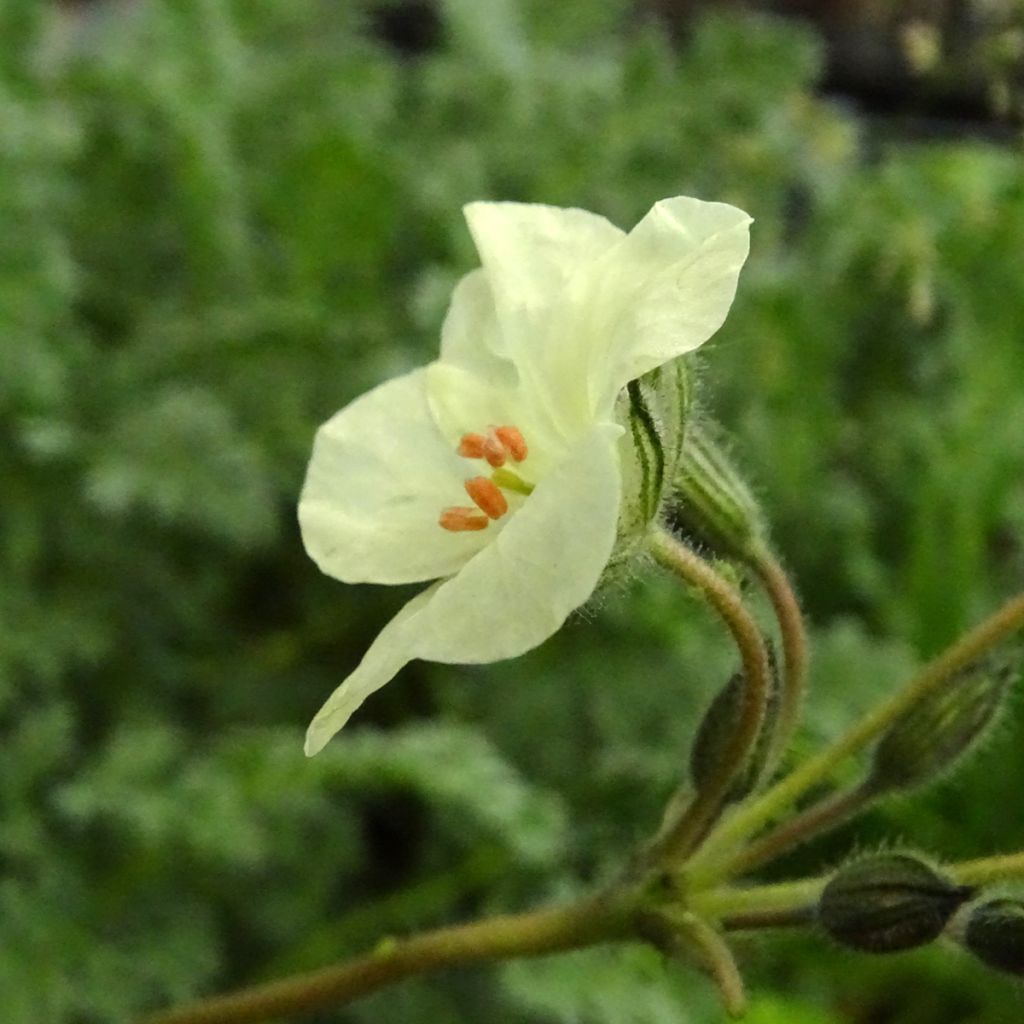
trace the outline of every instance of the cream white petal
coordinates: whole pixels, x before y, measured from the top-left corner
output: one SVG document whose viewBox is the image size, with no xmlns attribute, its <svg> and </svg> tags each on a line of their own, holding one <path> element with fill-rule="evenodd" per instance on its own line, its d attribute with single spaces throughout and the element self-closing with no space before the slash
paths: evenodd
<svg viewBox="0 0 1024 1024">
<path fill-rule="evenodd" d="M 515 385 L 517 378 L 514 366 L 508 359 L 505 344 L 498 322 L 493 293 L 485 270 L 479 268 L 463 276 L 455 287 L 441 331 L 440 361 L 469 371 L 495 382 L 510 387 Z"/>
<path fill-rule="evenodd" d="M 591 319 L 591 269 L 625 239 L 624 233 L 604 218 L 580 209 L 563 209 L 538 204 L 470 203 L 464 212 L 492 292 L 505 352 L 517 369 L 521 385 L 562 434 L 575 440 L 594 420 L 589 400 L 588 326 Z"/>
<path fill-rule="evenodd" d="M 420 369 L 382 384 L 349 404 L 318 430 L 299 505 L 299 521 L 306 550 L 323 572 L 345 582 L 410 583 L 452 575 L 488 542 L 489 531 L 454 533 L 441 529 L 437 520 L 444 507 L 469 504 L 461 483 L 468 475 L 465 464 L 436 426 L 425 394 L 426 369 Z"/>
<path fill-rule="evenodd" d="M 544 308 L 565 296 L 567 286 L 585 265 L 591 263 L 622 241 L 624 233 L 601 216 L 579 209 L 507 202 L 475 202 L 464 207 L 464 214 L 490 284 L 500 320 L 508 310 L 519 307 Z"/>
<path fill-rule="evenodd" d="M 347 721 L 351 715 L 369 696 L 388 682 L 412 659 L 418 632 L 422 627 L 418 617 L 443 584 L 438 581 L 408 602 L 377 636 L 358 666 L 333 693 L 316 715 L 307 730 L 304 749 L 307 756 L 315 755 Z"/>
<path fill-rule="evenodd" d="M 629 381 L 678 356 L 696 349 L 715 333 L 724 321 L 734 299 L 739 274 L 749 252 L 749 215 L 734 206 L 678 197 L 658 202 L 616 249 L 606 255 L 594 281 L 595 324 L 594 351 L 606 346 L 607 364 L 602 371 L 593 371 L 590 378 L 602 391 L 592 397 L 598 411 Z"/>
<path fill-rule="evenodd" d="M 465 433 L 486 431 L 489 426 L 511 425 L 519 428 L 527 442 L 530 454 L 520 469 L 525 477 L 535 482 L 566 454 L 566 441 L 548 416 L 546 407 L 537 405 L 532 394 L 517 386 L 511 389 L 498 386 L 458 366 L 436 361 L 427 368 L 427 393 L 431 410 L 442 433 L 454 447 Z"/>
<path fill-rule="evenodd" d="M 403 665 L 416 658 L 451 663 L 484 663 L 516 656 L 540 644 L 559 628 L 570 613 L 590 597 L 609 558 L 615 540 L 621 490 L 617 443 L 622 428 L 612 424 L 597 424 L 565 460 L 542 481 L 498 536 L 449 580 L 436 584 L 409 603 L 378 637 L 355 672 L 335 691 L 314 719 L 307 735 L 306 754 L 314 754 L 337 732 L 366 697 L 390 680 Z"/>
</svg>

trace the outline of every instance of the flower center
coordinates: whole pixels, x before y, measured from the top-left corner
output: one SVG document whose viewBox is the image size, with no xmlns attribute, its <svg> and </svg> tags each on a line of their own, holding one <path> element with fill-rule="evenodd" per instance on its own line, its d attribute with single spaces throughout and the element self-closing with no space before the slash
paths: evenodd
<svg viewBox="0 0 1024 1024">
<path fill-rule="evenodd" d="M 479 475 L 464 481 L 464 487 L 475 506 L 457 506 L 444 509 L 439 518 L 439 526 L 451 532 L 477 531 L 486 528 L 491 520 L 498 520 L 508 512 L 508 501 L 502 490 L 508 490 L 528 497 L 535 487 L 506 466 L 506 462 L 521 463 L 528 457 L 528 447 L 519 429 L 513 426 L 489 427 L 486 433 L 467 433 L 461 439 L 457 449 L 458 454 L 468 459 L 484 459 L 492 469 L 490 477 Z"/>
</svg>

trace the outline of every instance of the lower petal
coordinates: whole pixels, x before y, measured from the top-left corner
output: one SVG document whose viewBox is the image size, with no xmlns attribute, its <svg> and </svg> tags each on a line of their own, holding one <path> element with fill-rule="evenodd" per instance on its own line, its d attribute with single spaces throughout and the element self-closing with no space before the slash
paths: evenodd
<svg viewBox="0 0 1024 1024">
<path fill-rule="evenodd" d="M 307 755 L 316 753 L 369 695 L 390 680 L 407 663 L 416 658 L 459 664 L 485 663 L 516 656 L 537 646 L 559 629 L 569 615 L 591 596 L 609 559 L 615 541 L 621 496 L 617 441 L 623 430 L 615 424 L 599 424 L 575 447 L 567 458 L 539 484 L 534 492 L 498 535 L 453 577 L 426 590 L 406 606 L 379 635 L 354 673 L 336 690 L 310 725 L 306 746 Z"/>
<path fill-rule="evenodd" d="M 427 606 L 442 584 L 437 582 L 408 602 L 377 636 L 355 671 L 335 690 L 316 715 L 307 730 L 304 749 L 307 756 L 314 756 L 343 727 L 353 713 L 369 696 L 388 682 L 415 656 L 412 652 L 419 627 L 417 620 L 419 613 Z"/>
<path fill-rule="evenodd" d="M 392 584 L 426 581 L 455 573 L 488 540 L 479 533 L 453 533 L 439 528 L 438 517 L 445 507 L 464 503 L 465 464 L 436 426 L 426 395 L 426 370 L 421 369 L 384 383 L 345 407 L 319 429 L 299 504 L 299 518 L 305 548 L 324 573 L 346 582 L 372 582 Z"/>
</svg>

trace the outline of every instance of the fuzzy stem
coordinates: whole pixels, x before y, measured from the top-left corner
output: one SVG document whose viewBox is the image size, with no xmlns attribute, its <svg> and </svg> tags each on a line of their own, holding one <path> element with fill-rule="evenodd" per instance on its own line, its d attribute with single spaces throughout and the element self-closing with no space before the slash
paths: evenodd
<svg viewBox="0 0 1024 1024">
<path fill-rule="evenodd" d="M 709 884 L 728 876 L 722 870 L 724 853 L 789 809 L 803 794 L 828 776 L 835 766 L 864 747 L 904 714 L 944 683 L 953 675 L 1012 633 L 1024 626 L 1024 593 L 1011 600 L 999 611 L 963 637 L 925 667 L 900 692 L 871 711 L 835 742 L 817 755 L 806 761 L 761 796 L 746 805 L 714 832 L 694 862 L 692 876 L 702 884 Z"/>
<path fill-rule="evenodd" d="M 693 802 L 665 832 L 657 844 L 657 854 L 667 863 L 677 862 L 688 855 L 698 845 L 721 810 L 734 778 L 743 765 L 757 738 L 764 716 L 768 690 L 768 664 L 766 648 L 759 628 L 744 606 L 740 594 L 696 553 L 662 529 L 651 535 L 650 548 L 658 562 L 701 591 L 731 631 L 741 656 L 745 681 L 740 718 L 735 732 L 711 783 L 698 792 Z"/>
<path fill-rule="evenodd" d="M 797 723 L 805 690 L 808 659 L 808 646 L 805 625 L 797 597 L 788 576 L 778 561 L 765 546 L 754 547 L 749 557 L 749 564 L 759 577 L 771 602 L 778 622 L 783 649 L 784 662 L 783 683 L 780 699 L 779 716 L 768 761 L 770 765 L 777 764 L 787 748 Z"/>
<path fill-rule="evenodd" d="M 843 824 L 865 807 L 876 795 L 874 788 L 864 782 L 854 787 L 831 794 L 814 804 L 749 845 L 727 861 L 722 870 L 727 877 L 741 876 L 762 865 L 771 862 L 795 847 Z"/>
<path fill-rule="evenodd" d="M 376 951 L 331 967 L 242 990 L 149 1016 L 143 1024 L 244 1024 L 346 1004 L 410 976 L 488 960 L 540 955 L 633 936 L 632 913 L 627 905 L 601 900 L 592 900 L 566 906 L 494 918 L 427 932 L 410 938 L 383 941 Z"/>
</svg>

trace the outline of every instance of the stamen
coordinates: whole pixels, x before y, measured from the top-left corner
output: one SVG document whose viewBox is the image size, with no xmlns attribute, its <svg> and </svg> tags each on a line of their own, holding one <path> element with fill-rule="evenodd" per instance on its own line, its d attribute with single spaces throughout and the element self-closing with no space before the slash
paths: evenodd
<svg viewBox="0 0 1024 1024">
<path fill-rule="evenodd" d="M 468 458 L 479 458 L 484 457 L 485 447 L 489 439 L 482 434 L 474 433 L 467 433 L 461 439 L 457 451 L 458 455 Z"/>
<path fill-rule="evenodd" d="M 487 528 L 489 521 L 487 516 L 470 507 L 452 507 L 444 509 L 439 518 L 439 524 L 443 529 L 453 532 L 477 531 Z"/>
<path fill-rule="evenodd" d="M 491 475 L 491 480 L 498 487 L 528 496 L 534 491 L 534 485 L 524 480 L 515 472 L 507 468 L 498 468 Z"/>
<path fill-rule="evenodd" d="M 494 429 L 495 434 L 515 462 L 522 462 L 527 457 L 528 447 L 522 434 L 515 426 L 501 426 Z"/>
<path fill-rule="evenodd" d="M 477 506 L 491 519 L 498 519 L 508 511 L 508 504 L 506 498 L 491 480 L 482 476 L 478 476 L 465 481 L 464 486 L 467 493 Z"/>
<path fill-rule="evenodd" d="M 493 429 L 488 432 L 483 449 L 483 456 L 492 468 L 498 468 L 504 465 L 506 460 L 506 448 L 501 439 L 497 436 L 497 432 Z"/>
</svg>

